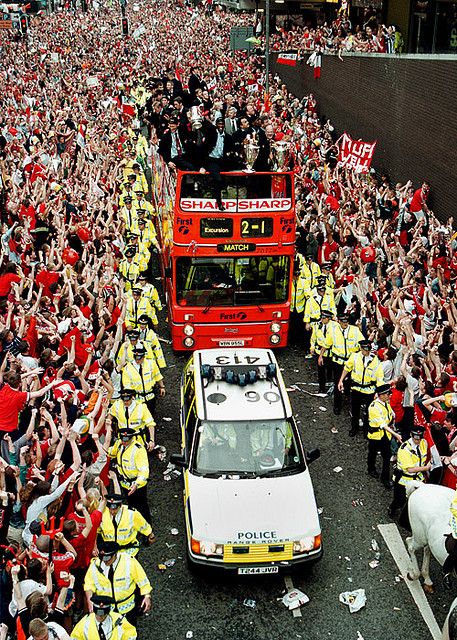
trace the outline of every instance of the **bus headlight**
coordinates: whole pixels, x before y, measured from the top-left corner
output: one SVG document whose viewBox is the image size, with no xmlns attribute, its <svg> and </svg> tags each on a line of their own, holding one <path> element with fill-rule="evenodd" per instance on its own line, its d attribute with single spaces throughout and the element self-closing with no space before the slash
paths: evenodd
<svg viewBox="0 0 457 640">
<path fill-rule="evenodd" d="M 275 345 L 279 343 L 281 339 L 279 334 L 272 334 L 269 339 L 271 344 Z"/>
<path fill-rule="evenodd" d="M 187 336 L 192 336 L 194 333 L 194 327 L 191 325 L 190 324 L 186 324 L 183 329 L 184 334 Z"/>
<path fill-rule="evenodd" d="M 280 323 L 276 322 L 272 322 L 270 326 L 270 331 L 273 333 L 278 333 L 281 331 L 281 327 Z"/>
<path fill-rule="evenodd" d="M 183 345 L 188 348 L 193 347 L 195 343 L 195 340 L 191 337 L 186 337 L 183 341 Z"/>
<path fill-rule="evenodd" d="M 199 541 L 191 537 L 191 548 L 193 553 L 198 555 L 211 556 L 223 556 L 224 550 L 224 545 L 208 541 Z"/>
<path fill-rule="evenodd" d="M 321 536 L 320 534 L 316 536 L 308 536 L 300 539 L 293 542 L 293 553 L 296 554 L 307 553 L 313 550 L 320 548 L 321 544 Z"/>
</svg>

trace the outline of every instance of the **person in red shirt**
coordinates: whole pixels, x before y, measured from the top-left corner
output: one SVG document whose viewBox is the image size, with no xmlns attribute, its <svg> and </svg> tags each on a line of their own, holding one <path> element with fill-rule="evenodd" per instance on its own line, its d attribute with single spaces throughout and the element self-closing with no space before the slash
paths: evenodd
<svg viewBox="0 0 457 640">
<path fill-rule="evenodd" d="M 62 588 L 68 585 L 65 574 L 68 573 L 73 564 L 76 557 L 76 552 L 71 543 L 67 540 L 62 532 L 56 533 L 53 540 L 46 534 L 37 536 L 30 546 L 29 553 L 31 557 L 49 561 L 50 557 L 50 545 L 52 545 L 52 556 L 51 560 L 54 565 L 54 577 L 57 587 Z"/>
<path fill-rule="evenodd" d="M 1 272 L 0 279 L 0 298 L 6 298 L 9 294 L 11 290 L 11 283 L 18 283 L 21 281 L 21 277 L 17 273 L 17 265 L 12 262 L 8 262 L 3 268 Z"/>
<path fill-rule="evenodd" d="M 66 352 L 70 352 L 72 348 L 72 344 L 74 341 L 74 361 L 76 365 L 82 369 L 87 362 L 88 354 L 93 353 L 94 350 L 91 344 L 86 342 L 86 338 L 90 337 L 90 332 L 86 331 L 82 331 L 77 327 L 73 327 L 63 338 L 59 345 L 57 352 L 59 356 L 63 356 Z"/>
<path fill-rule="evenodd" d="M 6 372 L 0 371 L 0 405 L 1 409 L 0 414 L 0 437 L 5 433 L 9 433 L 14 441 L 17 438 L 12 434 L 18 430 L 19 415 L 29 401 L 42 396 L 57 383 L 55 381 L 38 390 L 30 392 L 25 392 L 20 389 L 22 378 L 20 374 L 13 371 Z M 7 449 L 5 448 L 6 444 L 2 439 L 2 454 L 5 459 L 9 459 Z M 5 366 L 9 358 L 5 358 L 4 362 Z"/>
<path fill-rule="evenodd" d="M 426 202 L 429 194 L 430 188 L 430 184 L 427 182 L 423 182 L 421 188 L 416 190 L 411 200 L 409 209 L 412 214 L 414 214 L 417 220 L 423 219 L 425 215 L 430 213 Z"/>
</svg>

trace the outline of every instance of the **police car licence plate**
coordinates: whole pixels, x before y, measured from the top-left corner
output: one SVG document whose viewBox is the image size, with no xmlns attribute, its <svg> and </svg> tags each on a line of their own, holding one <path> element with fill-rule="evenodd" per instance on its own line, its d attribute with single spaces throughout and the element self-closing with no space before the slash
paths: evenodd
<svg viewBox="0 0 457 640">
<path fill-rule="evenodd" d="M 245 341 L 243 340 L 219 340 L 219 346 L 222 347 L 241 347 L 245 345 Z"/>
<path fill-rule="evenodd" d="M 248 567 L 238 568 L 238 575 L 245 574 L 271 574 L 278 573 L 278 566 L 267 566 L 265 567 Z"/>
</svg>

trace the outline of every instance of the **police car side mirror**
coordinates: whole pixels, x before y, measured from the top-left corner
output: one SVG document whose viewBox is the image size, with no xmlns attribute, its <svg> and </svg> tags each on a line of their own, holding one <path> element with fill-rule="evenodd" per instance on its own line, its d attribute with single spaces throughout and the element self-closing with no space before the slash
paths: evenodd
<svg viewBox="0 0 457 640">
<path fill-rule="evenodd" d="M 171 454 L 170 459 L 170 463 L 174 464 L 177 467 L 185 468 L 189 465 L 185 456 L 181 454 Z"/>
<path fill-rule="evenodd" d="M 172 270 L 171 267 L 165 267 L 164 272 L 165 278 L 171 278 L 172 274 Z"/>
<path fill-rule="evenodd" d="M 307 450 L 305 454 L 306 460 L 308 464 L 316 460 L 320 457 L 320 449 L 318 448 L 312 448 L 314 449 Z"/>
</svg>

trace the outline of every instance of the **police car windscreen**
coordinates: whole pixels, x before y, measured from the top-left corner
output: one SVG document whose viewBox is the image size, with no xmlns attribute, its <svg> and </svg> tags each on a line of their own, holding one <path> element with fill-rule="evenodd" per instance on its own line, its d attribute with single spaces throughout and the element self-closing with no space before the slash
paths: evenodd
<svg viewBox="0 0 457 640">
<path fill-rule="evenodd" d="M 292 424 L 285 420 L 237 422 L 204 422 L 200 425 L 195 441 L 192 471 L 204 475 L 209 474 L 214 475 L 233 474 L 263 476 L 268 475 L 279 475 L 302 471 L 304 467 L 304 463 Z"/>
</svg>

